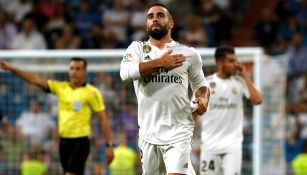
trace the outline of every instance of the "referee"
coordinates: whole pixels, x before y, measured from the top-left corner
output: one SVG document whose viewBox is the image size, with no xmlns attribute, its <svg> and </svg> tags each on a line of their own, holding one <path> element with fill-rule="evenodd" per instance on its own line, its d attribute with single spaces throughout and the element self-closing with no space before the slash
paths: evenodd
<svg viewBox="0 0 307 175">
<path fill-rule="evenodd" d="M 29 72 L 24 71 L 5 62 L 0 60 L 0 68 L 10 71 L 21 78 L 30 83 L 41 87 L 44 91 L 52 93 L 58 97 L 58 105 L 59 109 L 58 120 L 58 130 L 60 138 L 59 149 L 61 164 L 64 171 L 64 175 L 83 175 L 87 158 L 90 152 L 90 144 L 89 137 L 91 129 L 90 122 L 92 112 L 95 112 L 100 121 L 101 127 L 103 131 L 107 146 L 106 153 L 106 158 L 108 165 L 113 159 L 114 155 L 111 135 L 108 122 L 106 115 L 104 102 L 101 94 L 97 88 L 85 82 L 87 73 L 87 63 L 85 59 L 75 57 L 70 59 L 69 64 L 69 81 L 65 81 L 45 80 Z"/>
</svg>

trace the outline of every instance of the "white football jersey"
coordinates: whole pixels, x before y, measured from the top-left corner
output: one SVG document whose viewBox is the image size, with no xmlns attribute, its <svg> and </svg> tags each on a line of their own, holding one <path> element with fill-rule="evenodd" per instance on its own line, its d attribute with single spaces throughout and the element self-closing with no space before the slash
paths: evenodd
<svg viewBox="0 0 307 175">
<path fill-rule="evenodd" d="M 243 110 L 243 96 L 249 97 L 249 92 L 243 79 L 239 76 L 233 76 L 228 79 L 222 79 L 218 77 L 216 73 L 212 75 L 207 77 L 206 76 L 207 83 L 211 92 L 208 109 L 204 115 L 200 117 L 201 123 L 201 140 L 202 144 L 201 148 L 206 151 L 208 151 L 213 154 L 218 154 L 227 152 L 227 150 L 232 149 L 237 149 L 241 147 L 243 139 L 243 121 L 244 117 Z"/>
<path fill-rule="evenodd" d="M 174 41 L 166 44 L 162 50 L 153 45 L 149 41 L 143 42 L 138 42 L 134 41 L 128 48 L 121 63 L 121 68 L 120 73 L 121 77 L 124 81 L 133 80 L 138 103 L 138 116 L 139 136 L 146 141 L 153 144 L 168 144 L 177 142 L 183 140 L 191 140 L 194 128 L 194 122 L 192 119 L 188 93 L 189 80 L 193 91 L 202 86 L 205 86 L 206 81 L 202 69 L 202 61 L 198 52 L 194 49 L 180 44 Z M 164 53 L 172 48 L 173 50 L 172 54 L 183 54 L 187 58 L 183 65 L 172 70 L 160 69 L 151 76 L 145 77 L 140 77 L 139 67 L 139 63 L 149 61 L 161 57 Z"/>
</svg>

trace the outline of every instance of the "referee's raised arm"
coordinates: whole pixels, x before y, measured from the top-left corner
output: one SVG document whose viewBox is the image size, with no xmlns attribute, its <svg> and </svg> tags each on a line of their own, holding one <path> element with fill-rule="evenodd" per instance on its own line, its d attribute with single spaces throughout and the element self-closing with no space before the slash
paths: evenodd
<svg viewBox="0 0 307 175">
<path fill-rule="evenodd" d="M 13 73 L 17 76 L 28 82 L 37 86 L 45 90 L 49 89 L 48 88 L 48 85 L 47 80 L 43 79 L 37 75 L 31 73 L 18 68 L 2 60 L 0 60 L 0 68 L 4 70 L 7 70 Z"/>
</svg>

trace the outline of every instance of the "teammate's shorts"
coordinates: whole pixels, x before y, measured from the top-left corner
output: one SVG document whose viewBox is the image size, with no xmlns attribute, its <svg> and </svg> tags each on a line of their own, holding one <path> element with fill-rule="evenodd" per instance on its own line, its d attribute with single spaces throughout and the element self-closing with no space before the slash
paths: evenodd
<svg viewBox="0 0 307 175">
<path fill-rule="evenodd" d="M 88 137 L 82 137 L 80 138 L 60 138 L 59 148 L 60 158 L 61 164 L 65 172 L 73 173 L 77 175 L 83 175 L 87 158 L 90 152 L 90 142 Z"/>
<path fill-rule="evenodd" d="M 191 163 L 191 156 L 190 158 L 191 150 L 191 142 L 178 142 L 173 144 L 163 145 L 157 145 L 146 142 L 139 138 L 139 146 L 142 165 L 143 175 L 162 175 L 170 173 L 177 173 L 191 175 L 195 175 L 195 173 Z"/>
<path fill-rule="evenodd" d="M 205 151 L 201 151 L 200 161 L 200 175 L 239 175 L 241 174 L 242 154 L 242 150 L 240 149 L 236 149 L 238 150 L 233 150 L 226 153 L 220 154 L 213 154 L 209 152 Z"/>
</svg>

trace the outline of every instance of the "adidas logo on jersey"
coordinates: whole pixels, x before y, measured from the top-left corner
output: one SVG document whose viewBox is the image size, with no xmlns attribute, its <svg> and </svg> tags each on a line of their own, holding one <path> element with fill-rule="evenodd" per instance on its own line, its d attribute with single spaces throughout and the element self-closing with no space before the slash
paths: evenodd
<svg viewBox="0 0 307 175">
<path fill-rule="evenodd" d="M 182 167 L 184 168 L 188 168 L 188 163 L 187 163 Z"/>
<path fill-rule="evenodd" d="M 148 56 L 144 57 L 144 60 L 151 60 L 151 58 L 147 55 Z"/>
</svg>

